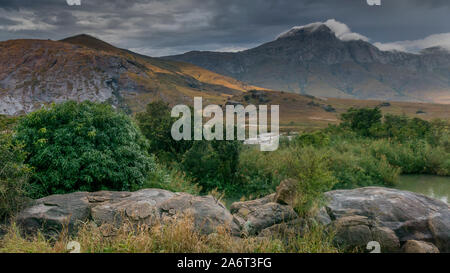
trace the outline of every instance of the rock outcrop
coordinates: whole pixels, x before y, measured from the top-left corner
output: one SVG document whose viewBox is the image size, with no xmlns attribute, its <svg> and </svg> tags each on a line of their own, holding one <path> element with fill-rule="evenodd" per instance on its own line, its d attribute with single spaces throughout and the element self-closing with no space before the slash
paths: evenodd
<svg viewBox="0 0 450 273">
<path fill-rule="evenodd" d="M 439 251 L 437 247 L 430 243 L 426 242 L 413 240 L 409 240 L 403 245 L 402 249 L 404 253 L 439 253 Z"/>
<path fill-rule="evenodd" d="M 231 212 L 240 224 L 242 228 L 243 233 L 247 235 L 256 235 L 265 229 L 278 224 L 289 222 L 298 218 L 298 216 L 295 212 L 292 207 L 280 204 L 275 202 L 275 194 L 273 194 L 263 198 L 251 201 L 233 203 L 231 207 Z"/>
<path fill-rule="evenodd" d="M 448 204 L 422 195 L 393 189 L 374 187 L 368 187 L 352 190 L 346 190 L 332 191 L 325 194 L 329 200 L 326 209 L 337 231 L 336 241 L 340 244 L 352 247 L 365 247 L 369 241 L 378 241 L 385 250 L 391 252 L 400 250 L 400 246 L 411 240 L 422 241 L 434 244 L 442 252 L 450 252 L 450 209 Z"/>
<path fill-rule="evenodd" d="M 61 231 L 63 227 L 68 227 L 70 232 L 75 231 L 80 224 L 91 221 L 99 225 L 107 224 L 117 226 L 126 221 L 137 224 L 146 224 L 150 225 L 181 214 L 188 214 L 193 218 L 196 229 L 205 234 L 215 233 L 217 227 L 222 226 L 228 227 L 234 235 L 239 235 L 240 229 L 234 218 L 222 203 L 210 196 L 199 197 L 184 193 L 173 193 L 168 191 L 156 189 L 146 189 L 135 192 L 117 192 L 75 193 L 64 195 L 55 195 L 36 200 L 32 206 L 22 211 L 18 216 L 17 220 L 27 233 L 32 233 L 42 229 L 45 234 L 51 235 Z"/>
<path fill-rule="evenodd" d="M 56 234 L 66 225 L 73 233 L 81 223 L 93 222 L 97 225 L 117 226 L 126 221 L 136 224 L 151 225 L 186 214 L 193 218 L 195 228 L 203 234 L 213 234 L 218 227 L 228 227 L 234 236 L 259 236 L 263 237 L 301 235 L 312 219 L 301 219 L 290 205 L 285 204 L 294 201 L 288 191 L 291 182 L 286 181 L 278 188 L 278 192 L 260 199 L 250 201 L 233 203 L 229 212 L 221 202 L 210 196 L 195 196 L 184 193 L 175 193 L 158 189 L 147 189 L 135 192 L 107 192 L 87 193 L 83 192 L 64 195 L 55 195 L 36 200 L 33 205 L 22 211 L 17 218 L 19 224 L 29 233 L 43 230 L 45 234 Z M 450 208 L 448 204 L 419 194 L 391 189 L 374 187 L 351 190 L 339 190 L 326 193 L 327 203 L 316 215 L 315 220 L 323 225 L 334 228 L 336 233 L 335 243 L 342 247 L 365 249 L 369 242 L 375 241 L 380 244 L 382 252 L 450 252 Z"/>
</svg>

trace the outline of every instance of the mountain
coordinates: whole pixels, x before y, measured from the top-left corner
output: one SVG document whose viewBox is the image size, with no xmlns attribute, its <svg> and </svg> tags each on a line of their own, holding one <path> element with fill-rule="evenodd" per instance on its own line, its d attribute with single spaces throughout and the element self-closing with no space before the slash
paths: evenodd
<svg viewBox="0 0 450 273">
<path fill-rule="evenodd" d="M 108 102 L 129 112 L 135 112 L 143 110 L 148 103 L 154 100 L 163 100 L 171 104 L 185 103 L 189 104 L 194 96 L 201 96 L 207 101 L 218 104 L 225 103 L 230 96 L 258 88 L 190 64 L 167 60 L 158 59 L 140 55 L 127 50 L 120 49 L 88 35 L 80 35 L 59 41 L 41 40 L 13 40 L 0 42 L 0 114 L 15 115 L 32 111 L 46 104 L 68 100 Z"/>
<path fill-rule="evenodd" d="M 251 49 L 235 53 L 206 52 L 194 51 L 179 55 L 163 57 L 167 60 L 181 61 L 197 65 L 223 75 L 229 76 L 241 81 L 274 90 L 280 90 L 323 97 L 366 99 L 445 103 L 450 104 L 450 53 L 444 49 L 436 48 L 427 49 L 417 54 L 402 52 L 382 51 L 364 39 L 341 36 L 324 23 L 319 23 L 301 27 L 296 27 L 281 35 L 275 40 Z"/>
</svg>

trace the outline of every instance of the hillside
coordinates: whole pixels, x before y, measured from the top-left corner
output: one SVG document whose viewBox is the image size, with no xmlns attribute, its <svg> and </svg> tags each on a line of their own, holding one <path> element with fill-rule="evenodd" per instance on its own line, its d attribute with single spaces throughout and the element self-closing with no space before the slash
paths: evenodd
<svg viewBox="0 0 450 273">
<path fill-rule="evenodd" d="M 383 114 L 388 114 L 405 115 L 411 117 L 415 117 L 430 121 L 434 119 L 441 119 L 450 120 L 450 105 L 446 104 L 419 103 L 409 102 L 390 102 L 374 100 L 364 100 L 329 98 L 321 98 L 290 93 L 286 92 L 270 91 L 248 91 L 250 92 L 240 94 L 233 96 L 230 100 L 245 104 L 266 105 L 280 105 L 280 127 L 283 132 L 287 132 L 308 131 L 328 126 L 328 124 L 339 124 L 340 115 L 345 112 L 351 107 L 359 108 L 364 107 L 378 107 L 382 110 Z"/>
<path fill-rule="evenodd" d="M 297 27 L 281 35 L 274 40 L 255 48 L 235 53 L 205 52 L 195 51 L 163 58 L 191 63 L 230 77 L 259 86 L 274 90 L 282 90 L 300 94 L 305 94 L 323 97 L 350 98 L 368 100 L 372 99 L 379 100 L 450 103 L 450 52 L 439 48 L 431 48 L 424 50 L 419 54 L 391 51 L 382 51 L 370 43 L 360 39 L 342 39 L 324 23 L 317 23 L 301 27 Z"/>
<path fill-rule="evenodd" d="M 253 89 L 259 89 L 228 77 L 219 75 L 215 73 L 190 64 L 152 58 L 117 48 L 109 44 L 87 35 L 80 35 L 59 41 L 39 40 L 13 40 L 0 43 L 0 114 L 15 115 L 32 111 L 46 104 L 68 100 L 109 102 L 129 112 L 141 111 L 150 102 L 154 100 L 163 100 L 171 104 L 180 103 L 189 103 L 194 96 L 201 96 L 208 101 L 221 104 L 230 96 Z"/>
</svg>

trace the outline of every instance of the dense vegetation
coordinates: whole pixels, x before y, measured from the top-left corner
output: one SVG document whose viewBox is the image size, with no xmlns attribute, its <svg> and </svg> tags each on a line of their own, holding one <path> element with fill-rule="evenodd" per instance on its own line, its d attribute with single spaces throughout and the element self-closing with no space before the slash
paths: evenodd
<svg viewBox="0 0 450 273">
<path fill-rule="evenodd" d="M 446 176 L 450 175 L 450 145 L 449 122 L 437 120 L 430 122 L 415 118 L 413 119 L 403 116 L 386 115 L 383 119 L 379 109 L 351 109 L 341 117 L 343 121 L 340 126 L 332 126 L 320 131 L 298 135 L 290 141 L 283 141 L 279 150 L 269 153 L 261 153 L 256 149 L 248 148 L 240 155 L 239 170 L 245 179 L 243 188 L 258 195 L 263 195 L 269 192 L 285 178 L 294 178 L 299 180 L 299 187 L 305 191 L 321 192 L 333 189 L 345 189 L 375 185 L 390 187 L 396 185 L 398 174 L 430 174 Z M 313 200 L 317 200 L 316 195 L 307 193 L 303 196 L 310 196 Z"/>
<path fill-rule="evenodd" d="M 119 190 L 132 190 L 141 188 L 149 171 L 155 167 L 154 159 L 147 154 L 147 142 L 134 122 L 126 115 L 116 112 L 111 106 L 103 104 L 67 102 L 63 104 L 55 105 L 49 108 L 44 108 L 28 115 L 20 120 L 15 137 L 15 142 L 22 143 L 27 156 L 25 162 L 34 169 L 30 180 L 31 190 L 29 194 L 33 197 L 41 197 L 53 194 L 60 194 L 78 191 Z"/>
<path fill-rule="evenodd" d="M 170 116 L 170 106 L 161 102 L 150 103 L 146 111 L 137 115 L 134 119 L 104 104 L 68 102 L 42 109 L 23 117 L 19 120 L 2 117 L 0 131 L 0 217 L 11 215 L 30 197 L 34 198 L 56 193 L 64 193 L 77 191 L 118 190 L 137 190 L 141 188 L 160 188 L 197 194 L 218 194 L 228 199 L 255 198 L 272 193 L 282 180 L 289 178 L 297 181 L 296 211 L 303 216 L 310 216 L 321 203 L 323 192 L 334 189 L 345 189 L 375 185 L 392 187 L 400 174 L 429 174 L 450 176 L 450 125 L 448 121 L 436 120 L 431 122 L 406 116 L 382 115 L 378 108 L 350 109 L 341 116 L 342 122 L 339 126 L 331 125 L 325 129 L 283 138 L 276 152 L 262 152 L 256 146 L 246 146 L 238 141 L 174 141 L 171 136 L 171 127 L 174 121 Z M 230 245 L 220 245 L 191 231 L 185 231 L 184 235 L 173 240 L 193 240 L 199 243 L 193 246 L 172 251 L 250 251 L 302 251 L 316 245 L 315 251 L 336 251 L 328 243 L 318 247 L 317 240 L 326 240 L 316 231 L 299 238 L 290 238 L 290 244 L 280 244 L 276 241 L 258 242 L 245 242 L 252 247 L 246 248 L 221 238 Z M 94 241 L 86 251 L 104 252 L 113 251 L 162 251 L 170 245 L 155 233 L 142 232 L 131 235 L 139 241 L 123 243 L 132 233 L 126 233 L 112 241 Z M 14 251 L 18 241 L 29 247 L 44 248 L 50 251 L 64 251 L 40 237 L 24 242 L 14 231 L 10 231 L 1 244 L 5 251 Z M 87 227 L 76 240 L 87 240 L 87 233 L 94 234 L 98 232 Z M 161 227 L 169 228 L 171 234 L 182 233 L 181 226 Z"/>
<path fill-rule="evenodd" d="M 14 145 L 11 134 L 5 133 L 0 133 L 0 220 L 9 215 L 12 214 L 18 210 L 24 202 L 29 188 L 28 183 L 28 179 L 30 172 L 30 168 L 24 164 L 25 154 L 20 145 Z"/>
<path fill-rule="evenodd" d="M 172 139 L 171 132 L 172 124 L 177 120 L 170 116 L 171 108 L 166 104 L 162 102 L 155 102 L 148 105 L 146 111 L 138 114 L 136 118 L 139 126 L 144 134 L 150 140 L 150 145 L 149 152 L 157 155 L 159 162 L 166 165 L 171 168 L 185 173 L 190 181 L 201 187 L 203 194 L 213 190 L 223 191 L 235 188 L 235 184 L 239 159 L 239 154 L 241 149 L 242 143 L 238 141 L 176 141 Z"/>
</svg>

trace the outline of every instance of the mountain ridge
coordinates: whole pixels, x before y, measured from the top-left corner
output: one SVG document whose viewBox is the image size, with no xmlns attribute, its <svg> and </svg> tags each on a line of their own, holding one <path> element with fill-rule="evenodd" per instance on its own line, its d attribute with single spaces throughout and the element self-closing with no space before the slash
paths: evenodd
<svg viewBox="0 0 450 273">
<path fill-rule="evenodd" d="M 0 42 L 0 114 L 15 115 L 32 111 L 50 103 L 71 100 L 81 101 L 86 100 L 101 102 L 107 102 L 130 113 L 143 110 L 148 103 L 155 100 L 162 100 L 172 104 L 184 103 L 189 105 L 194 96 L 202 96 L 205 100 L 218 104 L 225 103 L 230 96 L 259 88 L 190 64 L 167 60 L 163 60 L 145 56 L 126 50 L 117 48 L 107 43 L 88 35 L 78 35 L 59 41 L 28 39 L 11 40 Z"/>
<path fill-rule="evenodd" d="M 184 54 L 162 57 L 166 59 L 187 62 L 248 83 L 274 90 L 280 90 L 316 96 L 344 98 L 423 102 L 450 103 L 450 53 L 443 49 L 435 48 L 425 49 L 419 54 L 415 54 L 403 52 L 381 51 L 374 45 L 363 39 L 344 39 L 345 35 L 359 37 L 352 33 L 343 35 L 339 39 L 334 31 L 324 24 L 317 26 L 292 30 L 281 35 L 274 40 L 256 47 L 236 53 L 229 53 L 201 51 L 192 51 Z"/>
</svg>

